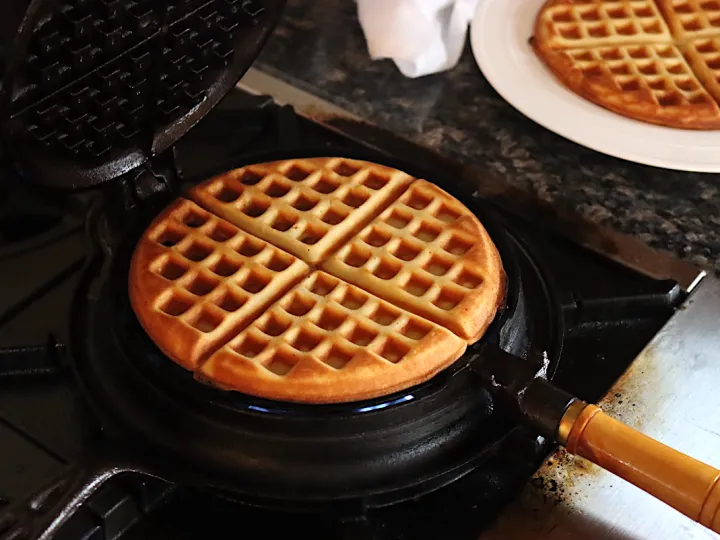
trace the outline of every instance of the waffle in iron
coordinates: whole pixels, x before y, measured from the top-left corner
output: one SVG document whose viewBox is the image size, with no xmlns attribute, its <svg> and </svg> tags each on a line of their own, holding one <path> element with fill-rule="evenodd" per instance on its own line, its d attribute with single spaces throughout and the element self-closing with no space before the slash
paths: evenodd
<svg viewBox="0 0 720 540">
<path fill-rule="evenodd" d="M 283 161 L 256 165 L 229 172 L 209 182 L 191 189 L 191 197 L 216 214 L 312 264 L 318 262 L 352 230 L 377 212 L 386 201 L 398 195 L 413 179 L 406 173 L 371 163 L 338 159 L 314 159 Z"/>
<path fill-rule="evenodd" d="M 447 330 L 323 272 L 315 271 L 239 335 L 211 356 L 199 370 L 201 376 L 216 384 L 244 392 L 291 402 L 301 395 L 305 401 L 320 402 L 352 401 L 389 393 L 423 381 L 445 368 L 463 353 L 467 343 Z"/>
<path fill-rule="evenodd" d="M 461 203 L 442 190 L 423 180 L 416 180 L 401 197 L 375 218 L 351 241 L 329 257 L 321 266 L 324 270 L 377 294 L 398 305 L 447 328 L 470 343 L 477 341 L 485 331 L 495 313 L 482 307 L 496 303 L 504 284 L 495 277 L 501 274 L 501 264 L 495 247 L 482 225 Z"/>
<path fill-rule="evenodd" d="M 168 355 L 185 368 L 195 370 L 203 358 L 229 336 L 240 330 L 248 320 L 258 316 L 279 294 L 308 272 L 308 266 L 296 258 L 257 238 L 241 231 L 229 223 L 204 210 L 189 200 L 180 199 L 159 216 L 155 223 L 142 237 L 135 251 L 130 272 L 130 299 L 142 325 Z"/>
<path fill-rule="evenodd" d="M 191 200 L 179 199 L 150 225 L 135 248 L 130 271 L 130 300 L 141 324 L 162 351 L 180 365 L 195 372 L 197 378 L 223 388 L 270 399 L 311 403 L 334 403 L 374 398 L 424 382 L 459 358 L 468 344 L 480 339 L 504 299 L 505 276 L 499 254 L 480 222 L 463 204 L 435 186 L 394 169 L 362 161 L 337 158 L 280 161 L 244 167 L 211 179 L 190 190 Z"/>
<path fill-rule="evenodd" d="M 634 119 L 670 127 L 694 129 L 720 129 L 720 87 L 717 80 L 720 61 L 720 0 L 548 0 L 537 16 L 533 46 L 536 53 L 562 83 L 577 94 L 612 111 Z"/>
</svg>

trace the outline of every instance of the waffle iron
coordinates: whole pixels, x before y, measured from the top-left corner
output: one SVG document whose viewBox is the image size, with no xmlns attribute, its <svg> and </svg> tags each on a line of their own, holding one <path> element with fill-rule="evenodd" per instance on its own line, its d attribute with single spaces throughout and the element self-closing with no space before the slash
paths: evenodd
<svg viewBox="0 0 720 540">
<path fill-rule="evenodd" d="M 7 162 L 30 181 L 55 188 L 76 189 L 103 184 L 151 166 L 154 159 L 170 148 L 196 124 L 230 91 L 255 59 L 278 20 L 285 1 L 276 0 L 15 0 L 5 2 L 0 30 L 0 45 L 3 56 L 2 88 L 0 92 L 0 137 Z"/>
</svg>

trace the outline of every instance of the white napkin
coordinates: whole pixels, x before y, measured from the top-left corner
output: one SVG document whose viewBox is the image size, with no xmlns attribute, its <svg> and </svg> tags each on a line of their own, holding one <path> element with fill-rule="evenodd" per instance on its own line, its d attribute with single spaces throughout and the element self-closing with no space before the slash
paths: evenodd
<svg viewBox="0 0 720 540">
<path fill-rule="evenodd" d="M 356 0 L 358 7 L 358 18 L 365 36 L 370 56 L 373 60 L 388 58 L 393 60 L 403 75 L 410 78 L 415 78 L 453 68 L 458 62 L 463 49 L 469 24 L 475 12 L 478 0 Z"/>
</svg>

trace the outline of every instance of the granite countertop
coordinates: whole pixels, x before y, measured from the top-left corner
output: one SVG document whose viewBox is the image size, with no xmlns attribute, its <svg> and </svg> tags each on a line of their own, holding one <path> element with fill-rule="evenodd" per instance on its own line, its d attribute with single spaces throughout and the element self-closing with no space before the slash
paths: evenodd
<svg viewBox="0 0 720 540">
<path fill-rule="evenodd" d="M 416 79 L 408 79 L 402 76 L 391 61 L 370 61 L 353 0 L 289 0 L 283 18 L 255 64 L 257 68 L 294 84 L 380 126 L 460 161 L 486 167 L 489 171 L 553 204 L 573 208 L 590 220 L 634 236 L 654 247 L 667 250 L 702 267 L 720 272 L 720 175 L 676 172 L 635 164 L 600 154 L 557 136 L 520 114 L 500 97 L 485 80 L 474 61 L 468 45 L 458 66 L 451 71 Z"/>
</svg>

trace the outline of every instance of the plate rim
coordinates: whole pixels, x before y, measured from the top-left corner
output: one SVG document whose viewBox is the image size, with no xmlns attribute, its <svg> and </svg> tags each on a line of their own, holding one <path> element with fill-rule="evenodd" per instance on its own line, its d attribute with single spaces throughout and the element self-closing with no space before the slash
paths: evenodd
<svg viewBox="0 0 720 540">
<path fill-rule="evenodd" d="M 720 131 L 694 131 L 653 125 L 630 119 L 604 109 L 578 96 L 563 86 L 530 50 L 518 45 L 526 42 L 530 36 L 520 36 L 516 30 L 520 24 L 490 25 L 498 32 L 514 32 L 509 40 L 513 47 L 505 47 L 506 43 L 495 41 L 494 58 L 486 52 L 486 36 L 494 34 L 485 32 L 488 19 L 493 20 L 495 12 L 510 11 L 516 6 L 532 4 L 535 9 L 528 11 L 527 19 L 521 22 L 534 24 L 536 13 L 545 0 L 481 0 L 471 22 L 469 35 L 471 48 L 476 64 L 487 81 L 505 101 L 528 119 L 559 136 L 594 151 L 630 162 L 677 171 L 713 174 L 720 172 Z M 593 136 L 589 130 L 580 130 L 569 123 L 559 120 L 565 115 L 555 115 L 555 119 L 550 121 L 537 111 L 542 103 L 528 99 L 529 93 L 523 92 L 519 95 L 508 90 L 508 77 L 495 68 L 504 61 L 507 66 L 512 59 L 513 54 L 519 54 L 546 75 L 545 79 L 528 73 L 525 77 L 532 79 L 522 84 L 539 83 L 566 99 L 570 107 L 565 109 L 570 116 L 573 112 L 599 120 L 601 125 L 620 130 L 624 129 L 635 132 L 634 136 L 623 139 L 624 144 L 603 141 Z M 656 140 L 661 137 L 676 138 L 680 133 L 682 138 L 718 138 L 717 146 L 711 140 L 709 144 L 694 145 L 670 143 Z M 662 147 L 675 148 L 674 157 L 667 158 L 642 150 L 643 146 L 647 147 L 649 140 Z M 694 161 L 691 156 L 678 159 L 680 155 L 689 153 L 695 155 L 700 152 L 708 152 L 707 160 Z"/>
</svg>

